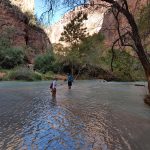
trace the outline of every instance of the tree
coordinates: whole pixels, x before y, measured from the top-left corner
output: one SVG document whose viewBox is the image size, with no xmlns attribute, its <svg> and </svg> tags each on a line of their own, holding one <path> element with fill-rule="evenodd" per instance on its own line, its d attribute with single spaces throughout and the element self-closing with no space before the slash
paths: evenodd
<svg viewBox="0 0 150 150">
<path fill-rule="evenodd" d="M 100 56 L 102 55 L 104 47 L 104 36 L 103 34 L 99 32 L 100 33 L 96 33 L 90 36 L 89 36 L 82 41 L 79 46 L 79 49 L 80 57 L 83 62 L 84 63 L 93 65 L 95 64 L 99 64 Z"/>
<path fill-rule="evenodd" d="M 53 69 L 53 64 L 54 60 L 55 60 L 53 55 L 49 53 L 45 54 L 43 54 L 36 57 L 35 60 L 34 69 L 35 69 L 43 73 L 45 73 L 49 71 L 52 71 Z"/>
<path fill-rule="evenodd" d="M 64 4 L 68 5 L 66 6 L 71 6 L 72 8 L 78 6 L 85 6 L 90 5 L 94 7 L 95 6 L 101 6 L 105 7 L 110 8 L 113 13 L 115 19 L 117 23 L 117 25 L 118 39 L 115 40 L 112 45 L 112 51 L 117 43 L 119 42 L 120 46 L 125 47 L 131 47 L 136 53 L 144 69 L 146 77 L 147 77 L 149 93 L 150 93 L 150 62 L 147 55 L 146 54 L 142 42 L 136 20 L 131 12 L 129 8 L 128 1 L 126 0 L 117 0 L 119 1 L 113 0 L 106 0 L 96 1 L 96 3 L 92 0 L 88 4 L 86 0 L 70 0 L 68 1 L 64 0 Z M 120 27 L 121 27 L 121 22 L 119 22 L 120 13 L 125 19 L 126 19 L 129 26 L 129 28 L 127 28 L 123 33 Z M 51 5 L 51 6 L 53 5 L 53 0 L 48 0 L 47 3 L 48 1 Z M 51 7 L 49 11 L 53 10 L 53 7 L 52 7 Z M 138 0 L 137 1 L 138 3 Z M 102 3 L 103 2 L 105 3 Z"/>
<path fill-rule="evenodd" d="M 148 47 L 150 44 L 150 36 L 149 38 L 150 34 L 150 3 L 149 3 L 143 7 L 140 11 L 138 15 L 137 24 L 138 22 L 138 28 L 140 32 L 140 35 L 142 39 L 142 41 L 144 44 L 144 48 L 148 48 Z"/>
<path fill-rule="evenodd" d="M 76 46 L 87 36 L 86 31 L 86 27 L 83 27 L 84 24 L 83 23 L 84 20 L 87 20 L 87 14 L 84 13 L 80 11 L 81 12 L 78 12 L 76 16 L 64 27 L 64 31 L 65 32 L 61 33 L 60 41 L 64 41 L 72 45 L 71 46 L 71 47 Z"/>
<path fill-rule="evenodd" d="M 122 47 L 130 47 L 135 51 L 138 56 L 141 63 L 143 67 L 148 81 L 148 86 L 149 92 L 150 94 L 150 63 L 147 55 L 146 54 L 143 46 L 142 43 L 138 28 L 136 21 L 132 13 L 130 12 L 127 0 L 122 0 L 118 1 L 112 0 L 101 0 L 110 4 L 111 9 L 116 20 L 117 24 L 117 29 L 119 37 L 119 38 L 115 40 L 112 47 L 112 52 L 114 48 L 116 43 L 119 41 Z M 128 23 L 128 25 L 131 27 L 128 29 L 125 30 L 127 31 L 122 32 L 121 28 L 121 24 L 119 21 L 120 14 L 124 16 Z"/>
<path fill-rule="evenodd" d="M 69 43 L 70 47 L 70 50 L 68 54 L 67 59 L 68 61 L 71 65 L 72 75 L 73 73 L 73 67 L 75 62 L 79 61 L 79 45 L 81 42 L 82 41 L 86 38 L 87 34 L 86 33 L 86 27 L 84 27 L 83 21 L 86 20 L 87 20 L 87 14 L 84 13 L 80 11 L 80 13 L 79 11 L 75 17 L 73 17 L 73 18 L 64 28 L 64 32 L 61 34 L 60 41 L 64 41 L 68 43 Z"/>
<path fill-rule="evenodd" d="M 24 63 L 25 53 L 24 55 L 23 49 L 19 48 L 12 47 L 11 44 L 11 43 L 9 39 L 5 37 L 1 37 L 0 40 L 0 67 L 5 69 L 9 69 L 14 68 L 14 67 Z"/>
</svg>

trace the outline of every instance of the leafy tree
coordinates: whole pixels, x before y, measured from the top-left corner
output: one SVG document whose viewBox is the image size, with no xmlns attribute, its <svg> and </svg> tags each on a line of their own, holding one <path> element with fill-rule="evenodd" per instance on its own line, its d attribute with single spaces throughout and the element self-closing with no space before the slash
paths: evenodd
<svg viewBox="0 0 150 150">
<path fill-rule="evenodd" d="M 87 20 L 87 14 L 86 14 L 82 12 L 78 12 L 76 16 L 64 27 L 64 32 L 61 34 L 60 41 L 64 41 L 70 44 L 70 51 L 68 51 L 67 60 L 71 67 L 72 73 L 73 75 L 73 67 L 75 63 L 75 62 L 79 62 L 79 44 L 85 39 L 87 35 L 86 31 L 86 27 L 83 27 L 84 24 L 83 23 L 84 20 Z"/>
<path fill-rule="evenodd" d="M 132 56 L 128 53 L 125 51 L 121 51 L 117 49 L 115 49 L 114 59 L 113 64 L 114 71 L 113 71 L 115 74 L 116 75 L 122 80 L 128 81 L 126 80 L 133 80 L 131 81 L 135 80 L 144 79 L 144 75 L 142 67 L 140 64 L 139 60 L 136 58 Z M 105 50 L 105 55 L 104 55 L 100 58 L 101 62 L 101 63 L 103 66 L 103 68 L 108 69 L 110 67 L 111 59 L 111 50 L 107 50 L 106 52 Z"/>
<path fill-rule="evenodd" d="M 70 7 L 74 8 L 78 6 L 85 6 L 90 5 L 94 7 L 95 6 L 105 6 L 111 8 L 111 12 L 112 11 L 114 16 L 114 20 L 116 20 L 117 24 L 116 24 L 118 35 L 118 39 L 115 40 L 112 45 L 112 51 L 118 42 L 120 42 L 120 46 L 125 47 L 131 47 L 135 52 L 137 54 L 140 61 L 144 69 L 146 77 L 147 77 L 149 93 L 150 93 L 150 60 L 149 60 L 144 48 L 141 38 L 136 20 L 134 16 L 130 10 L 127 0 L 118 0 L 120 1 L 112 0 L 100 0 L 95 2 L 92 0 L 88 1 L 88 4 L 86 0 L 71 0 L 67 1 L 63 0 L 63 4 L 67 6 L 72 6 Z M 123 22 L 120 22 L 119 19 L 121 14 L 126 21 L 127 19 L 128 28 L 127 28 L 123 31 L 121 26 Z M 54 2 L 53 4 L 53 0 L 47 0 L 47 3 L 51 4 L 48 12 L 53 12 L 54 7 L 56 6 Z M 136 0 L 137 3 L 141 1 Z M 95 7 L 95 10 L 99 8 Z M 100 3 L 103 2 L 105 3 Z"/>
<path fill-rule="evenodd" d="M 43 73 L 47 73 L 46 72 L 54 70 L 53 69 L 53 64 L 54 60 L 55 60 L 53 55 L 49 53 L 47 54 L 43 54 L 36 57 L 35 60 L 34 68 L 39 71 Z"/>
<path fill-rule="evenodd" d="M 80 57 L 83 61 L 85 63 L 98 64 L 99 62 L 100 56 L 102 53 L 104 48 L 103 44 L 104 46 L 103 42 L 104 40 L 104 36 L 99 32 L 99 33 L 96 34 L 96 33 L 93 35 L 86 38 L 80 43 L 79 48 Z"/>
<path fill-rule="evenodd" d="M 53 44 L 53 50 L 58 57 L 60 56 L 60 58 L 58 59 L 60 59 L 66 55 L 69 49 L 69 48 L 63 46 L 62 44 L 58 43 L 57 44 Z"/>
<path fill-rule="evenodd" d="M 25 54 L 24 53 L 22 49 L 9 46 L 12 44 L 10 44 L 10 40 L 6 38 L 0 38 L 0 65 L 2 68 L 9 69 L 14 68 L 14 67 L 24 63 Z"/>
<path fill-rule="evenodd" d="M 140 35 L 142 39 L 143 44 L 144 42 L 144 47 L 147 48 L 148 48 L 149 45 L 150 47 L 150 3 L 147 4 L 149 5 L 144 6 L 140 11 L 138 16 L 138 20 L 137 21 L 140 34 Z"/>
<path fill-rule="evenodd" d="M 78 44 L 87 36 L 86 31 L 86 27 L 83 27 L 83 21 L 86 20 L 87 20 L 87 14 L 86 14 L 82 12 L 78 12 L 76 16 L 64 27 L 64 32 L 61 34 L 60 41 L 64 41 L 70 44 L 72 45 L 70 46 L 76 46 Z"/>
<path fill-rule="evenodd" d="M 139 17 L 138 20 L 138 24 L 139 30 L 148 33 L 146 34 L 150 34 L 150 27 L 149 29 L 150 25 L 150 2 L 149 4 L 143 7 L 140 11 Z"/>
</svg>

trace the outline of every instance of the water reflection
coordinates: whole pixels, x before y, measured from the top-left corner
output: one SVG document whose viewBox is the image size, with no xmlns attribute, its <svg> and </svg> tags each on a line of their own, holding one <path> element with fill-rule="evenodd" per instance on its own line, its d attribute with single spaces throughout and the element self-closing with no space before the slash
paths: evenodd
<svg viewBox="0 0 150 150">
<path fill-rule="evenodd" d="M 83 126 L 81 121 L 68 110 L 62 107 L 57 105 L 56 97 L 50 98 L 48 91 L 39 93 L 33 98 L 31 95 L 31 100 L 26 101 L 23 108 L 16 110 L 10 117 L 9 111 L 5 110 L 6 114 L 5 116 L 1 115 L 0 117 L 1 123 L 1 130 L 0 130 L 3 135 L 0 135 L 0 149 L 13 149 L 11 150 L 18 149 L 36 149 L 40 150 L 47 149 L 58 149 L 64 150 L 77 149 L 83 146 L 85 142 L 84 135 L 82 131 Z M 16 99 L 11 99 L 10 103 L 11 102 Z M 18 105 L 20 106 L 20 102 L 18 101 Z M 6 103 L 5 107 L 8 108 Z M 17 95 L 14 96 L 17 97 Z"/>
<path fill-rule="evenodd" d="M 54 96 L 50 99 L 52 100 L 50 101 L 52 106 L 57 106 L 56 96 Z"/>
<path fill-rule="evenodd" d="M 58 87 L 57 97 L 52 98 L 48 90 L 49 82 L 31 83 L 18 84 L 17 82 L 3 83 L 0 87 L 0 149 L 4 150 L 25 149 L 33 149 L 42 150 L 46 149 L 51 150 L 80 150 L 128 150 L 132 149 L 137 150 L 149 150 L 150 146 L 149 142 L 150 136 L 150 109 L 142 102 L 142 98 L 144 95 L 144 91 L 143 87 L 135 87 L 132 83 L 128 84 L 108 83 L 101 83 L 94 81 L 81 81 L 75 83 L 72 89 L 68 91 L 67 87 Z M 26 88 L 30 86 L 30 90 Z M 7 94 L 2 91 L 7 91 Z"/>
</svg>

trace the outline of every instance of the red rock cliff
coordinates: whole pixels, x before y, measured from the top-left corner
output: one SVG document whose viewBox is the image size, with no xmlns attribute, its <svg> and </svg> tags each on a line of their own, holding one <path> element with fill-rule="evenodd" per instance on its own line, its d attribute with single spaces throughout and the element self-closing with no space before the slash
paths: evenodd
<svg viewBox="0 0 150 150">
<path fill-rule="evenodd" d="M 111 46 L 112 46 L 113 41 L 115 41 L 118 37 L 118 33 L 116 27 L 117 24 L 115 19 L 112 13 L 109 10 L 105 13 L 103 23 L 101 31 L 105 36 L 105 44 L 110 47 Z M 134 0 L 128 0 L 128 4 L 130 11 L 136 17 L 137 14 L 142 7 L 142 6 L 146 5 L 149 1 L 150 0 L 138 0 L 140 1 Z M 128 28 L 129 29 L 130 27 L 127 22 L 127 21 L 124 16 L 120 15 L 120 20 L 119 18 L 120 23 L 120 27 L 122 30 L 122 34 L 123 32 L 123 30 Z"/>
<path fill-rule="evenodd" d="M 12 46 L 16 47 L 20 47 L 24 48 L 27 54 L 29 63 L 33 63 L 34 61 L 35 56 L 38 54 L 45 53 L 47 49 L 51 49 L 51 44 L 45 32 L 40 28 L 35 26 L 29 25 L 27 20 L 27 16 L 23 14 L 20 10 L 20 9 L 15 6 L 12 6 L 8 0 L 1 0 L 0 3 L 0 36 L 6 36 L 10 39 Z"/>
</svg>

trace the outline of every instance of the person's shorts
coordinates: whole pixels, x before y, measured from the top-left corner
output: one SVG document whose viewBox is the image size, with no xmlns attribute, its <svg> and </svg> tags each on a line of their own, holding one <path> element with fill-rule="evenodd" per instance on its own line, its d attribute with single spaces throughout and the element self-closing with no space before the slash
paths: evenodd
<svg viewBox="0 0 150 150">
<path fill-rule="evenodd" d="M 52 94 L 55 95 L 56 95 L 56 88 L 53 88 L 52 90 Z"/>
<path fill-rule="evenodd" d="M 72 86 L 72 82 L 70 81 L 68 81 L 68 86 Z"/>
</svg>

